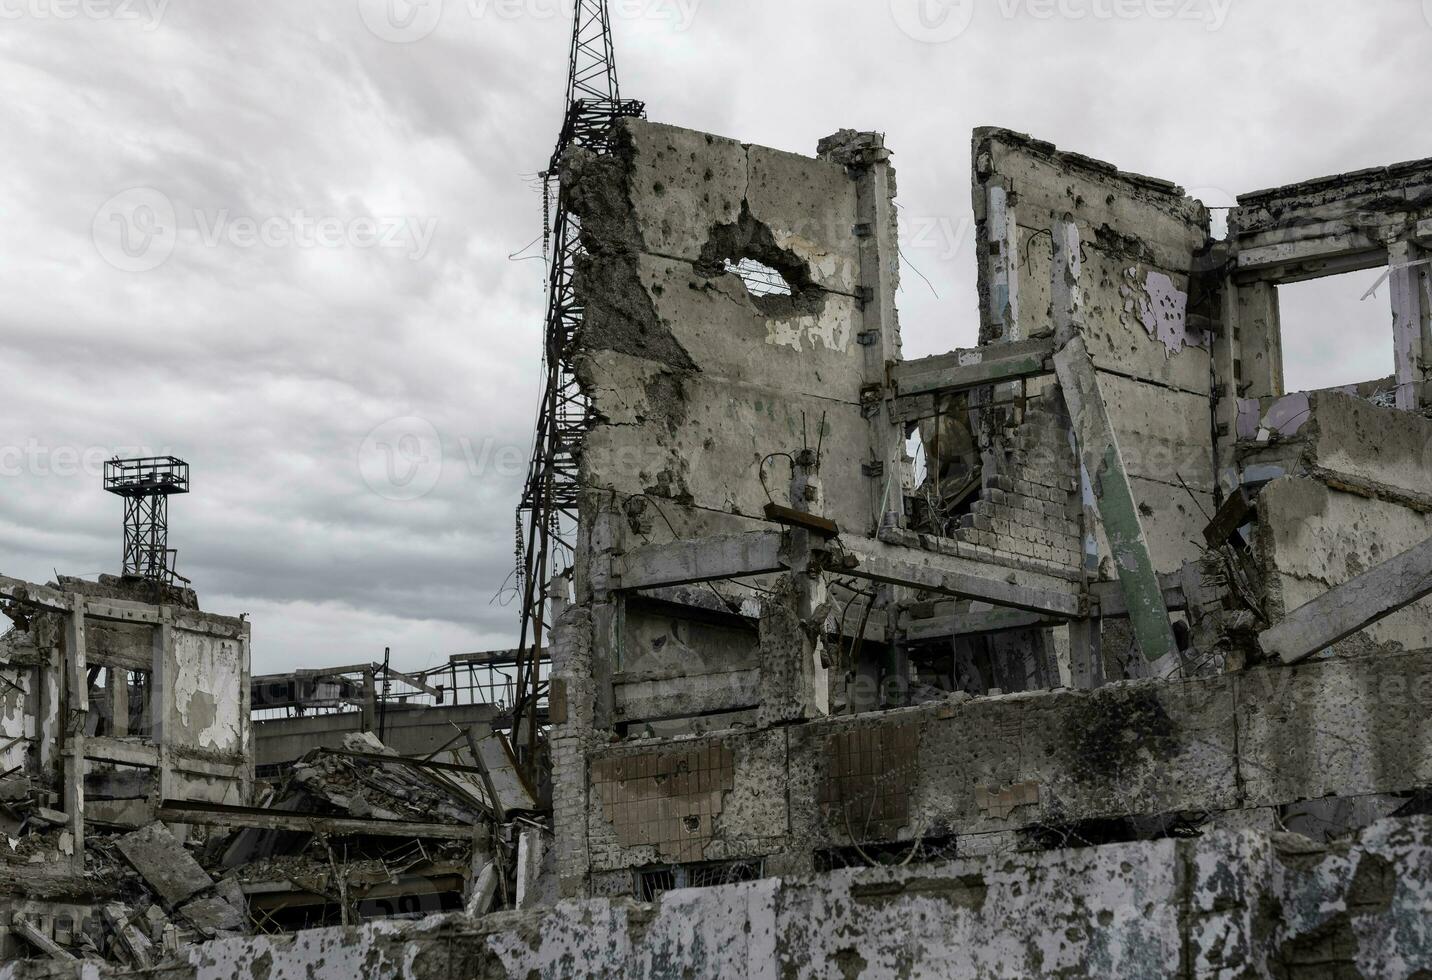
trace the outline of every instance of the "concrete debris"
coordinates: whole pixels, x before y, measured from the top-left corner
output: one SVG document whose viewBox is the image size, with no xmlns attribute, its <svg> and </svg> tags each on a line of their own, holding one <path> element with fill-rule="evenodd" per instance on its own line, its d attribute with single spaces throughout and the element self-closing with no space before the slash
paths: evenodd
<svg viewBox="0 0 1432 980">
<path fill-rule="evenodd" d="M 200 892 L 210 888 L 214 881 L 163 824 L 156 822 L 145 829 L 120 837 L 115 846 L 146 883 L 171 909 L 176 908 Z"/>
</svg>

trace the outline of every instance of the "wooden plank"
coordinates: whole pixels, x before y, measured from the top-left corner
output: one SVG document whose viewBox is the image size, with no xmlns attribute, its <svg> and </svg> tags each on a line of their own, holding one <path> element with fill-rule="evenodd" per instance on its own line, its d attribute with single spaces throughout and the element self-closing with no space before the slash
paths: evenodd
<svg viewBox="0 0 1432 980">
<path fill-rule="evenodd" d="M 1288 664 L 1297 663 L 1362 630 L 1412 603 L 1432 594 L 1432 538 L 1414 548 L 1371 569 L 1291 612 L 1279 623 L 1260 635 L 1262 650 Z"/>
<path fill-rule="evenodd" d="M 773 503 L 768 503 L 763 510 L 767 520 L 784 525 L 802 528 L 826 539 L 838 537 L 840 532 L 836 523 L 828 519 Z"/>
<path fill-rule="evenodd" d="M 617 589 L 630 590 L 689 584 L 781 572 L 786 567 L 780 556 L 783 531 L 759 531 L 640 547 L 628 552 L 616 560 Z"/>
<path fill-rule="evenodd" d="M 1203 532 L 1205 540 L 1211 548 L 1218 548 L 1228 542 L 1240 528 L 1249 523 L 1256 516 L 1256 501 L 1243 486 L 1233 492 L 1219 509 Z"/>
<path fill-rule="evenodd" d="M 156 811 L 156 818 L 164 822 L 208 826 L 243 827 L 329 834 L 428 838 L 470 841 L 473 835 L 473 826 L 464 824 L 442 824 L 348 818 L 325 817 L 320 815 L 242 807 L 231 807 L 166 800 Z"/>
</svg>

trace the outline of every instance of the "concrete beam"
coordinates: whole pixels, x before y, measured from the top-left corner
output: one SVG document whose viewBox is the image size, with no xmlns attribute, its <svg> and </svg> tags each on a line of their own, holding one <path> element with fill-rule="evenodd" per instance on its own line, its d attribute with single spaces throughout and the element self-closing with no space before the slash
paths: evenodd
<svg viewBox="0 0 1432 980">
<path fill-rule="evenodd" d="M 907 403 L 912 396 L 954 393 L 994 383 L 1044 375 L 1053 373 L 1052 358 L 1054 351 L 1053 341 L 1046 339 L 992 344 L 981 348 L 957 350 L 949 353 L 900 363 L 892 368 L 891 373 L 897 395 Z"/>
<path fill-rule="evenodd" d="M 1279 657 L 1285 663 L 1296 663 L 1360 631 L 1412 603 L 1432 594 L 1432 538 L 1412 549 L 1331 590 L 1287 615 L 1284 620 L 1260 635 L 1260 642 L 1265 652 Z"/>
<path fill-rule="evenodd" d="M 110 762 L 122 765 L 159 768 L 159 752 L 157 747 L 153 745 L 137 744 L 133 742 L 101 737 L 96 737 L 85 740 L 85 758 L 95 761 Z"/>
<path fill-rule="evenodd" d="M 1084 605 L 1079 584 L 1048 575 L 1008 569 L 969 559 L 862 541 L 846 547 L 845 552 L 855 557 L 859 563 L 854 568 L 841 566 L 833 570 L 842 575 L 895 585 L 912 587 L 957 597 L 983 601 L 997 606 L 1043 614 L 1063 619 L 1078 618 Z"/>
<path fill-rule="evenodd" d="M 927 619 L 908 620 L 904 625 L 907 639 L 911 641 L 933 640 L 961 636 L 976 636 L 991 635 L 1009 631 L 1061 625 L 1065 620 L 1027 611 L 1008 609 L 996 609 L 985 611 L 951 615 Z"/>
<path fill-rule="evenodd" d="M 1138 508 L 1093 364 L 1082 337 L 1078 335 L 1054 356 L 1055 366 L 1074 426 L 1081 464 L 1089 486 L 1093 489 L 1100 517 L 1108 539 L 1136 637 L 1146 659 L 1152 663 L 1177 650 L 1160 584 L 1152 563 Z"/>
<path fill-rule="evenodd" d="M 680 585 L 775 573 L 787 568 L 781 556 L 783 533 L 778 531 L 759 531 L 746 533 L 639 547 L 627 552 L 616 560 L 613 572 L 616 589 L 631 590 Z"/>
</svg>

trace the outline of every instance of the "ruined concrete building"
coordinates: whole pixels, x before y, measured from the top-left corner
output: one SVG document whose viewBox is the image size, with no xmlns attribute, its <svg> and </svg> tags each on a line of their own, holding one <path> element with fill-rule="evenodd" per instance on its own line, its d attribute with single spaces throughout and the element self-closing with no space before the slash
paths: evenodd
<svg viewBox="0 0 1432 980">
<path fill-rule="evenodd" d="M 551 884 L 551 907 L 212 943 L 179 948 L 156 977 L 327 976 L 1432 976 L 1432 577 L 1432 387 L 1432 160 L 1245 194 L 1215 241 L 1206 207 L 1177 188 L 1003 129 L 974 133 L 973 201 L 978 230 L 979 346 L 916 360 L 901 355 L 896 172 L 880 135 L 843 131 L 806 157 L 634 119 L 621 122 L 613 154 L 569 157 L 562 190 L 581 223 L 579 375 L 599 421 L 585 438 L 576 565 L 558 580 L 549 735 L 555 856 L 544 873 L 531 855 L 523 873 Z M 1385 266 L 1396 374 L 1337 391 L 1285 392 L 1279 284 Z M 55 598 L 56 630 L 84 628 L 78 600 Z M 156 751 L 183 773 L 185 751 L 167 740 Z M 74 975 L 33 965 L 0 976 Z"/>
</svg>

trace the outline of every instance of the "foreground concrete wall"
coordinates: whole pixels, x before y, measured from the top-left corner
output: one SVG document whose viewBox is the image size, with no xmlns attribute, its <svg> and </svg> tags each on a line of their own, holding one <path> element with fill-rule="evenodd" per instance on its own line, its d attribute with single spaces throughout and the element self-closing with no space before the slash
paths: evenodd
<svg viewBox="0 0 1432 980">
<path fill-rule="evenodd" d="M 188 949 L 166 967 L 123 975 L 168 980 L 296 980 L 309 977 L 408 978 L 758 977 L 763 978 L 973 978 L 1059 976 L 1144 977 L 1360 977 L 1401 980 L 1432 971 L 1432 819 L 1376 823 L 1350 842 L 1322 847 L 1296 835 L 1224 832 L 1196 838 L 962 860 L 944 864 L 855 871 L 666 893 L 656 906 L 597 899 L 563 903 L 548 911 L 498 914 L 477 920 L 456 916 L 218 942 Z M 75 967 L 12 963 L 0 968 L 0 980 L 77 976 Z M 106 969 L 85 967 L 85 977 L 117 976 Z"/>
<path fill-rule="evenodd" d="M 941 703 L 861 717 L 834 718 L 776 730 L 628 743 L 591 750 L 584 843 L 596 891 L 630 894 L 635 869 L 672 863 L 764 858 L 769 874 L 811 870 L 817 852 L 861 843 L 958 838 L 1073 826 L 1091 820 L 1255 810 L 1326 797 L 1405 792 L 1432 784 L 1432 652 L 1313 663 L 1187 680 L 1122 683 L 1090 692 L 1060 691 Z"/>
</svg>

